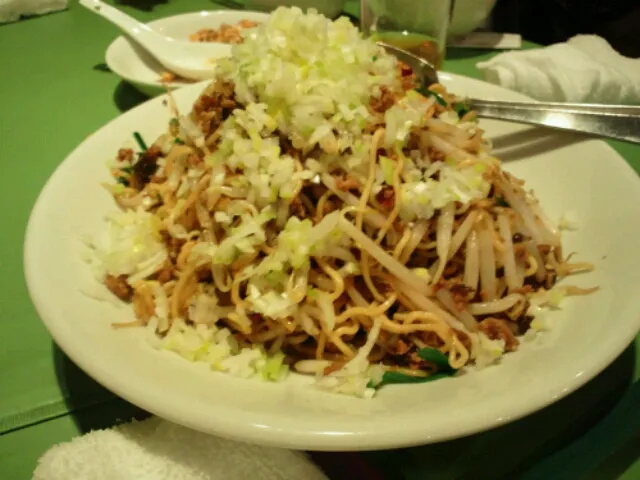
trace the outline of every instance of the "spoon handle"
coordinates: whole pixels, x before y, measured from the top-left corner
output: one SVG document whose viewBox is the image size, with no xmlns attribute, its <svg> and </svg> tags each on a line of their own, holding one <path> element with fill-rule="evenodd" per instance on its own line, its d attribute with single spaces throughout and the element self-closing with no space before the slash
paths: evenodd
<svg viewBox="0 0 640 480">
<path fill-rule="evenodd" d="M 158 35 L 151 28 L 117 9 L 99 0 L 80 0 L 79 3 L 86 8 L 108 20 L 115 25 L 126 34 L 132 37 L 146 49 L 153 53 L 154 49 L 153 43 L 149 37 Z"/>
<path fill-rule="evenodd" d="M 613 138 L 633 143 L 640 143 L 640 107 L 617 105 L 597 105 L 581 104 L 522 102 L 513 102 L 470 99 L 469 104 L 479 117 L 510 121 L 596 135 L 602 137 Z"/>
</svg>

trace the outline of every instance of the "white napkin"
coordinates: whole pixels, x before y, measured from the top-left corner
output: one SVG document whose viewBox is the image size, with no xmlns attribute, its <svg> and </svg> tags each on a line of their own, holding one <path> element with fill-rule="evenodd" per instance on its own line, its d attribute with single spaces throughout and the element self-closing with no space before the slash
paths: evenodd
<svg viewBox="0 0 640 480">
<path fill-rule="evenodd" d="M 223 439 L 188 429 L 158 418 L 154 417 L 147 420 L 132 423 L 106 430 L 94 431 L 65 443 L 54 446 L 39 459 L 33 480 L 326 480 L 326 476 L 303 453 L 289 450 L 256 446 Z"/>
<path fill-rule="evenodd" d="M 579 35 L 570 39 L 565 43 L 559 43 L 540 49 L 506 52 L 498 55 L 488 61 L 478 63 L 477 67 L 482 70 L 487 81 L 521 92 L 541 101 L 551 101 L 585 103 L 626 104 L 640 104 L 640 59 L 631 59 L 618 54 L 603 38 L 593 35 Z"/>
<path fill-rule="evenodd" d="M 21 16 L 40 15 L 56 11 L 66 9 L 68 5 L 68 0 L 0 0 L 0 23 L 11 22 L 19 20 Z"/>
</svg>

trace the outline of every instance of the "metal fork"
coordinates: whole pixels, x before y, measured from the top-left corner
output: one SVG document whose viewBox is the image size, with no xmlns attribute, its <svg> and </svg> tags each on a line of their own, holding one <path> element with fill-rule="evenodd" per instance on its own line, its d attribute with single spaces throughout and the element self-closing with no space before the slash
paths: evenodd
<svg viewBox="0 0 640 480">
<path fill-rule="evenodd" d="M 489 118 L 589 134 L 599 137 L 612 138 L 640 144 L 640 107 L 621 105 L 580 104 L 546 102 L 518 102 L 485 100 L 469 98 L 465 100 L 470 109 L 476 112 L 478 117 Z M 439 82 L 437 71 L 429 62 L 403 49 L 382 42 L 378 42 L 385 50 L 413 69 L 421 86 L 426 87 Z"/>
</svg>

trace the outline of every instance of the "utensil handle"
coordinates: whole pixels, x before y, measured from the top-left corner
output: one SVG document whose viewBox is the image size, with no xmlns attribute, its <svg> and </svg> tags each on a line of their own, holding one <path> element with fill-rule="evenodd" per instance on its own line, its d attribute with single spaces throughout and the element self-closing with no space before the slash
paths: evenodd
<svg viewBox="0 0 640 480">
<path fill-rule="evenodd" d="M 132 37 L 146 49 L 153 53 L 155 49 L 153 43 L 149 37 L 158 35 L 153 29 L 121 11 L 99 0 L 79 0 L 80 4 L 94 13 L 103 17 L 115 25 L 126 34 Z"/>
<path fill-rule="evenodd" d="M 385 49 L 387 53 L 394 56 L 402 62 L 410 66 L 418 78 L 420 86 L 427 87 L 435 83 L 439 83 L 436 69 L 426 60 L 406 50 L 386 43 L 381 41 L 376 41 L 377 45 Z"/>
<path fill-rule="evenodd" d="M 574 104 L 558 103 L 509 102 L 470 99 L 469 104 L 479 117 L 498 119 L 571 131 L 593 134 L 598 136 L 618 139 L 634 143 L 640 143 L 640 107 L 619 105 Z"/>
</svg>

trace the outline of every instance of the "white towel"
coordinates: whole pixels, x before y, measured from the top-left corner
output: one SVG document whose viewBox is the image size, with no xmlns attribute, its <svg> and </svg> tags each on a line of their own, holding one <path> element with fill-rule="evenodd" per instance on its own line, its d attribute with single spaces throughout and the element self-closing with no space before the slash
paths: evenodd
<svg viewBox="0 0 640 480">
<path fill-rule="evenodd" d="M 12 22 L 18 20 L 23 16 L 40 15 L 68 8 L 68 0 L 0 0 L 0 23 Z"/>
<path fill-rule="evenodd" d="M 54 446 L 39 459 L 33 480 L 327 480 L 327 476 L 302 453 L 289 450 L 256 446 L 223 439 L 188 429 L 158 418 L 139 421 L 110 429 L 90 432 L 69 442 Z"/>
<path fill-rule="evenodd" d="M 556 44 L 543 48 L 502 53 L 488 61 L 478 63 L 477 67 L 482 70 L 487 81 L 515 90 L 542 101 L 618 104 L 640 104 L 640 59 L 630 59 L 619 54 L 603 38 L 593 35 L 578 35 L 563 43 Z"/>
</svg>

